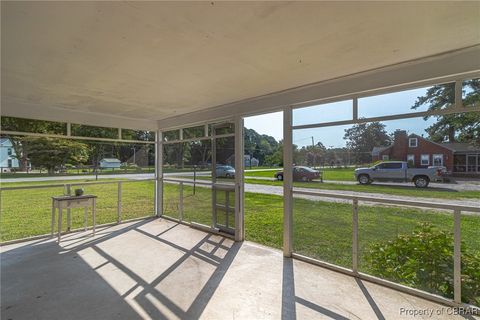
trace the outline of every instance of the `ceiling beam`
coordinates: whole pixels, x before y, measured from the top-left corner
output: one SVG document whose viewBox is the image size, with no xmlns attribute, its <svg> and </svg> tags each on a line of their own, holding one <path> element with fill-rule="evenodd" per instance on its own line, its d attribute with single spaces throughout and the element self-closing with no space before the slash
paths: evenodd
<svg viewBox="0 0 480 320">
<path fill-rule="evenodd" d="M 11 101 L 6 102 L 2 100 L 2 105 L 0 111 L 1 116 L 6 116 L 41 120 L 63 122 L 67 122 L 86 125 L 130 129 L 157 130 L 157 124 L 155 120 L 138 119 L 108 115 L 104 113 L 85 112 L 47 106 Z"/>
<path fill-rule="evenodd" d="M 328 100 L 342 98 L 352 98 L 359 95 L 371 95 L 394 90 L 401 90 L 413 87 L 425 86 L 431 84 L 452 81 L 461 77 L 480 77 L 480 45 L 471 47 L 381 68 L 300 87 L 219 106 L 170 118 L 159 120 L 158 127 L 162 130 L 177 128 L 181 126 L 198 124 L 206 121 L 228 119 L 237 116 L 248 116 L 277 111 L 281 111 L 283 107 L 317 103 Z"/>
</svg>

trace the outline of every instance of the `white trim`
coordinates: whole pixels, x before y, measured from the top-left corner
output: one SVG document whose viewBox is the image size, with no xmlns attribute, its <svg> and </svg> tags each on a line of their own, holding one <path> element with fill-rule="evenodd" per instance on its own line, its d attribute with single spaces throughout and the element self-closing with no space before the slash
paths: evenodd
<svg viewBox="0 0 480 320">
<path fill-rule="evenodd" d="M 444 155 L 442 154 L 433 154 L 432 157 L 432 165 L 437 166 L 443 166 L 444 164 Z M 436 158 L 440 158 L 441 160 L 441 164 L 439 165 L 435 164 L 435 160 Z"/>
<path fill-rule="evenodd" d="M 414 166 L 415 166 L 415 155 L 413 154 L 407 154 L 407 163 L 410 161 L 412 161 Z"/>
<path fill-rule="evenodd" d="M 418 147 L 418 138 L 414 137 L 415 138 L 409 138 L 409 148 L 414 148 Z M 411 142 L 415 142 L 414 144 Z"/>
<path fill-rule="evenodd" d="M 53 138 L 68 139 L 79 140 L 98 141 L 113 142 L 132 143 L 151 144 L 155 144 L 155 141 L 137 140 L 127 140 L 108 138 L 87 137 L 75 136 L 71 136 L 56 134 L 31 133 L 29 132 L 5 131 L 4 131 L 0 131 L 0 134 L 5 135 L 12 135 L 29 136 L 40 137 Z"/>
<path fill-rule="evenodd" d="M 155 120 L 133 118 L 127 117 L 117 116 L 105 113 L 91 112 L 86 112 L 62 108 L 35 104 L 31 103 L 12 101 L 2 101 L 1 116 L 6 116 L 30 119 L 61 122 L 73 122 L 76 124 L 90 125 L 94 126 L 131 129 L 138 130 L 156 130 L 158 126 Z"/>
<path fill-rule="evenodd" d="M 242 117 L 238 117 L 235 120 L 235 144 L 234 148 L 235 152 L 235 198 L 235 241 L 243 241 L 245 237 L 244 218 L 244 122 Z"/>
<path fill-rule="evenodd" d="M 285 257 L 291 257 L 293 250 L 293 144 L 292 140 L 293 136 L 292 131 L 292 108 L 286 107 L 283 113 L 283 137 L 284 135 L 283 144 L 283 182 L 284 208 L 283 225 L 284 229 L 283 236 L 283 252 Z"/>
<path fill-rule="evenodd" d="M 155 213 L 157 217 L 162 216 L 163 214 L 163 143 L 163 139 L 162 132 L 158 130 L 155 135 Z"/>
</svg>

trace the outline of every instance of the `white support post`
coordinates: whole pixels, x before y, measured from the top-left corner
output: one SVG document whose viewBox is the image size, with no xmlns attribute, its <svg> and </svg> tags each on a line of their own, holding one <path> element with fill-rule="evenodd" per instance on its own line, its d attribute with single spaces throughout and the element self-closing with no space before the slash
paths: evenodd
<svg viewBox="0 0 480 320">
<path fill-rule="evenodd" d="M 71 123 L 68 122 L 67 125 L 67 136 L 70 137 L 71 135 Z"/>
<path fill-rule="evenodd" d="M 460 304 L 461 302 L 461 212 L 459 209 L 455 209 L 454 212 L 454 302 Z"/>
<path fill-rule="evenodd" d="M 122 129 L 120 128 L 118 128 L 118 139 L 122 139 Z"/>
<path fill-rule="evenodd" d="M 117 198 L 117 223 L 120 223 L 122 220 L 122 182 L 120 181 L 118 182 L 117 191 L 118 191 Z"/>
<path fill-rule="evenodd" d="M 244 122 L 242 117 L 239 116 L 235 118 L 235 198 L 235 241 L 243 241 L 245 236 L 244 219 Z"/>
<path fill-rule="evenodd" d="M 181 182 L 179 184 L 179 220 L 182 221 L 183 221 L 184 211 L 184 190 L 184 184 L 185 183 Z"/>
<path fill-rule="evenodd" d="M 353 230 L 352 245 L 352 269 L 354 273 L 358 273 L 358 247 L 359 249 L 358 242 L 358 200 L 354 199 L 352 203 L 353 210 L 352 214 L 353 214 L 352 226 Z"/>
<path fill-rule="evenodd" d="M 156 134 L 155 147 L 155 213 L 158 218 L 163 214 L 163 145 L 162 143 L 163 139 L 163 135 L 161 131 L 157 130 Z"/>
<path fill-rule="evenodd" d="M 291 257 L 293 249 L 293 185 L 293 159 L 292 136 L 292 111 L 291 107 L 284 108 L 283 117 L 284 122 L 283 125 L 283 169 L 284 207 L 284 226 L 283 245 L 284 257 Z"/>
<path fill-rule="evenodd" d="M 358 98 L 354 97 L 356 98 L 353 98 L 353 113 L 352 111 L 353 117 L 353 121 L 357 121 L 358 119 Z"/>
<path fill-rule="evenodd" d="M 67 210 L 67 231 L 70 232 L 71 228 L 71 210 L 69 207 Z M 71 186 L 72 185 L 68 184 L 66 186 L 67 191 L 67 195 L 70 196 L 72 195 L 71 190 Z"/>
<path fill-rule="evenodd" d="M 455 90 L 454 94 L 455 102 L 454 100 L 455 105 L 455 109 L 461 109 L 463 108 L 462 91 L 462 82 L 461 80 L 457 80 L 456 82 L 455 80 Z"/>
</svg>

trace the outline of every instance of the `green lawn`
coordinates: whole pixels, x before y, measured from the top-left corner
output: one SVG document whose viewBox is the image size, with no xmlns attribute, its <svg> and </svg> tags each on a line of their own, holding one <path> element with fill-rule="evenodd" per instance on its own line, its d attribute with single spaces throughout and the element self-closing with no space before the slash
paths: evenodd
<svg viewBox="0 0 480 320">
<path fill-rule="evenodd" d="M 21 190 L 2 190 L 1 195 L 0 240 L 4 241 L 49 233 L 51 217 L 51 197 L 64 194 L 64 187 L 49 187 L 48 188 Z M 129 219 L 153 215 L 154 211 L 154 181 L 130 181 L 122 184 L 122 219 Z M 97 194 L 97 225 L 117 221 L 117 183 L 112 184 L 90 185 L 84 185 L 85 193 Z M 79 228 L 83 226 L 83 209 L 72 209 L 72 228 Z M 1 187 L 27 185 L 28 181 L 20 183 L 3 183 Z M 57 184 L 62 182 L 43 181 L 35 183 L 35 185 Z M 63 230 L 66 230 L 66 214 L 64 214 Z M 77 180 L 68 182 L 77 183 L 82 183 Z M 91 215 L 89 215 L 89 225 L 91 225 Z"/>
<path fill-rule="evenodd" d="M 350 204 L 294 199 L 294 248 L 295 252 L 347 267 L 351 267 L 352 215 L 352 208 Z M 378 206 L 359 206 L 360 269 L 365 272 L 370 271 L 364 260 L 364 253 L 373 242 L 384 241 L 395 238 L 399 234 L 410 233 L 419 222 L 428 222 L 442 229 L 453 231 L 453 221 L 451 213 L 439 212 L 432 210 L 425 210 L 410 208 L 397 208 Z M 282 248 L 283 212 L 283 200 L 282 196 L 251 193 L 245 193 L 245 227 L 247 240 L 278 248 Z M 184 187 L 184 220 L 211 225 L 211 197 L 209 189 L 198 187 L 194 196 L 191 187 Z M 480 225 L 480 216 L 462 215 L 462 236 L 466 246 L 477 251 L 480 251 L 480 239 L 478 232 Z M 165 187 L 165 214 L 175 218 L 179 218 L 179 208 L 178 186 L 168 183 Z"/>
</svg>

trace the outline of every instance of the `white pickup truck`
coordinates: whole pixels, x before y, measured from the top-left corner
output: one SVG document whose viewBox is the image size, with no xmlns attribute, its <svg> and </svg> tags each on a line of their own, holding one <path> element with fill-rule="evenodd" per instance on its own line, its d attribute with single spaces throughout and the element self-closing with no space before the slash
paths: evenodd
<svg viewBox="0 0 480 320">
<path fill-rule="evenodd" d="M 374 166 L 367 168 L 359 168 L 355 170 L 355 179 L 361 184 L 369 184 L 375 181 L 406 182 L 413 182 L 416 187 L 421 188 L 426 188 L 431 181 L 436 181 L 443 182 L 443 175 L 445 171 L 444 169 L 439 167 L 419 168 L 408 168 L 407 162 L 399 161 L 380 162 Z"/>
</svg>

